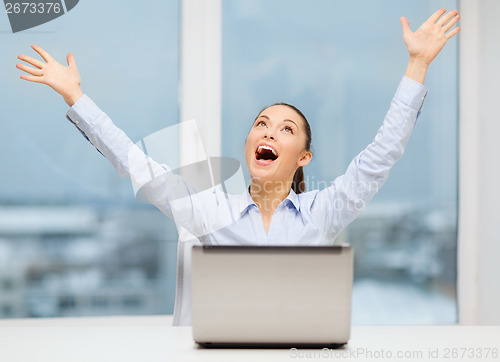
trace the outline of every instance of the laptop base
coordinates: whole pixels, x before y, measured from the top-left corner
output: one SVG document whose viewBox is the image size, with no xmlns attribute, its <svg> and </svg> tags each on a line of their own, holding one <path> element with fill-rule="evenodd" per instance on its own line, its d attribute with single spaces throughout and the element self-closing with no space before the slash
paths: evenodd
<svg viewBox="0 0 500 362">
<path fill-rule="evenodd" d="M 217 342 L 213 343 L 209 342 L 196 342 L 200 347 L 209 349 L 212 348 L 223 348 L 246 349 L 289 349 L 293 348 L 302 349 L 324 349 L 322 348 L 338 349 L 343 347 L 348 343 L 320 343 L 316 344 L 306 343 L 221 343 Z"/>
</svg>

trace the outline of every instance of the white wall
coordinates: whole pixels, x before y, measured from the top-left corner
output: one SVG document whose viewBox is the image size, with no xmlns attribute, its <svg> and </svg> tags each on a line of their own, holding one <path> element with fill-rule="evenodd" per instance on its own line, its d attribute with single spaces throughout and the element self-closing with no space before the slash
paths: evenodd
<svg viewBox="0 0 500 362">
<path fill-rule="evenodd" d="M 500 214 L 497 209 L 500 204 L 500 118 L 497 111 L 500 100 L 500 56 L 498 15 L 500 14 L 500 0 L 461 0 L 460 5 L 461 18 L 460 51 L 460 143 L 459 252 L 458 284 L 459 290 L 459 322 L 465 324 L 500 324 L 500 235 Z"/>
</svg>

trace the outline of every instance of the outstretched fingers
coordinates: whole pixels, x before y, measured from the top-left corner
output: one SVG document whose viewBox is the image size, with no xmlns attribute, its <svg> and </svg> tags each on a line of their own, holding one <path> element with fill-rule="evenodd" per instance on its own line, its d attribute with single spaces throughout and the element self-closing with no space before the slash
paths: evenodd
<svg viewBox="0 0 500 362">
<path fill-rule="evenodd" d="M 24 71 L 31 75 L 23 74 L 19 78 L 29 81 L 39 83 L 44 83 L 44 73 L 43 69 L 46 63 L 28 56 L 23 55 L 19 55 L 18 58 L 19 59 L 33 66 L 33 68 L 23 64 L 16 64 L 17 68 Z M 38 46 L 32 44 L 32 47 L 46 62 L 53 61 L 53 59 L 45 50 Z"/>
<path fill-rule="evenodd" d="M 401 17 L 400 20 L 402 28 L 404 34 L 411 32 L 408 19 L 405 17 Z"/>
<path fill-rule="evenodd" d="M 32 48 L 47 62 L 52 61 L 50 60 L 54 60 L 53 59 L 48 52 L 47 52 L 42 48 L 38 46 L 34 45 L 32 45 Z"/>
<path fill-rule="evenodd" d="M 20 78 L 26 80 L 38 83 L 42 83 L 43 80 L 41 76 L 37 76 L 27 75 L 24 74 L 20 76 Z"/>
<path fill-rule="evenodd" d="M 41 69 L 29 67 L 25 65 L 21 64 L 16 64 L 16 66 L 17 68 L 26 72 L 32 75 L 39 76 L 40 76 L 44 73 L 43 72 Z"/>
<path fill-rule="evenodd" d="M 435 23 L 446 11 L 446 9 L 442 8 L 441 8 L 432 15 L 428 20 L 430 22 Z"/>
<path fill-rule="evenodd" d="M 458 21 L 460 17 L 457 13 L 451 20 L 446 23 L 443 27 L 444 32 L 448 32 Z"/>
<path fill-rule="evenodd" d="M 24 61 L 40 69 L 44 66 L 44 63 L 31 57 L 23 55 L 19 55 L 18 58 L 19 59 Z"/>
<path fill-rule="evenodd" d="M 447 33 L 446 34 L 446 38 L 449 39 L 456 35 L 460 30 L 460 27 L 457 27 Z"/>
<path fill-rule="evenodd" d="M 456 10 L 454 10 L 449 12 L 440 18 L 436 23 L 438 25 L 442 26 L 448 22 L 451 19 L 458 14 L 458 11 Z"/>
</svg>

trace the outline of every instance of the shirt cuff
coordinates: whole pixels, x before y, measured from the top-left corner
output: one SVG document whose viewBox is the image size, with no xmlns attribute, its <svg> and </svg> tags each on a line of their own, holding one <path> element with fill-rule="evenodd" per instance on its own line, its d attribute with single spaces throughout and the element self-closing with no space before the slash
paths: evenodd
<svg viewBox="0 0 500 362">
<path fill-rule="evenodd" d="M 419 83 L 405 76 L 403 76 L 395 94 L 395 98 L 410 107 L 420 112 L 424 103 L 425 98 L 428 92 L 428 88 L 422 84 Z"/>
<path fill-rule="evenodd" d="M 85 94 L 68 110 L 66 114 L 66 118 L 71 122 L 72 122 L 77 129 L 83 136 L 86 140 L 93 144 L 85 132 L 89 130 L 90 126 L 92 126 L 94 122 L 102 112 L 98 106 Z M 97 151 L 102 154 L 102 152 L 96 147 Z"/>
<path fill-rule="evenodd" d="M 76 103 L 70 108 L 66 114 L 66 118 L 70 121 L 76 126 L 78 126 L 80 122 L 84 122 L 90 125 L 95 121 L 102 112 L 98 106 L 85 94 L 80 97 Z"/>
</svg>

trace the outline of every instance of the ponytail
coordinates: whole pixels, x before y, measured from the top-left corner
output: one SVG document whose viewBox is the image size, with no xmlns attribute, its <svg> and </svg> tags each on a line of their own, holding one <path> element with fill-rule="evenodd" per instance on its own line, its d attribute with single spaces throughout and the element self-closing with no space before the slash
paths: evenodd
<svg viewBox="0 0 500 362">
<path fill-rule="evenodd" d="M 292 184 L 292 188 L 295 193 L 298 194 L 305 192 L 305 186 L 303 168 L 301 165 L 296 171 L 293 178 Z"/>
</svg>

